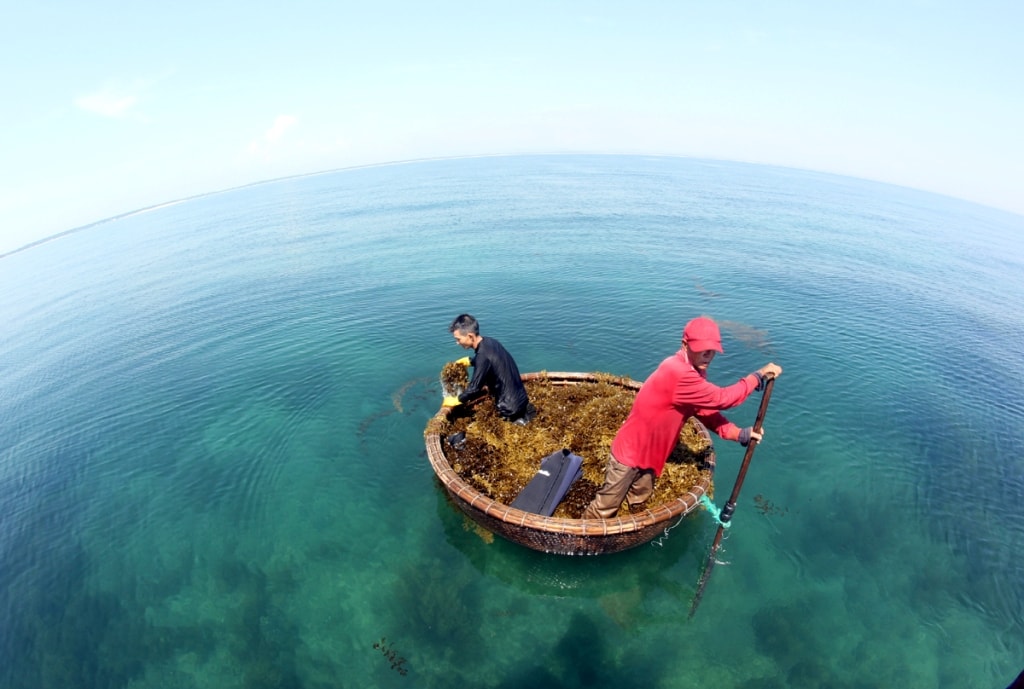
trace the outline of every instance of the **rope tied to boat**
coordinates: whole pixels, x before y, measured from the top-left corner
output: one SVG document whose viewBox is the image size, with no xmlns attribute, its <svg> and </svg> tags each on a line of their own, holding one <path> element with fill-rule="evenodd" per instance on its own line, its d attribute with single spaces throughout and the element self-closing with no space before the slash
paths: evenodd
<svg viewBox="0 0 1024 689">
<path fill-rule="evenodd" d="M 666 540 L 669 536 L 669 532 L 674 528 L 680 524 L 684 520 L 680 517 L 675 523 L 670 526 L 663 529 L 662 535 L 655 540 L 651 541 L 650 545 L 659 547 L 663 547 Z"/>
<path fill-rule="evenodd" d="M 732 522 L 723 522 L 721 519 L 721 510 L 708 498 L 707 494 L 701 494 L 700 503 L 712 516 L 719 526 L 725 528 L 729 528 Z"/>
</svg>

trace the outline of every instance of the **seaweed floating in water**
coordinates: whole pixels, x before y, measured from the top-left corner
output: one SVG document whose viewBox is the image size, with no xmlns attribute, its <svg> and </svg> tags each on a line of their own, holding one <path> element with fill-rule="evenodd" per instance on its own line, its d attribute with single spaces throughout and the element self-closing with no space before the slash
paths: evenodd
<svg viewBox="0 0 1024 689">
<path fill-rule="evenodd" d="M 554 517 L 579 518 L 604 480 L 604 470 L 612 440 L 631 409 L 635 391 L 615 383 L 619 379 L 608 374 L 596 374 L 597 381 L 566 385 L 553 384 L 545 377 L 525 382 L 530 401 L 538 408 L 538 415 L 525 427 L 503 421 L 496 413 L 493 402 L 488 396 L 471 407 L 458 407 L 447 417 L 436 417 L 427 425 L 427 433 L 439 433 L 443 438 L 464 433 L 464 439 L 456 446 L 446 442 L 443 452 L 456 473 L 476 490 L 504 504 L 510 504 L 536 473 L 542 458 L 564 447 L 584 458 L 583 477 L 573 485 L 555 512 Z M 680 435 L 680 442 L 671 455 L 650 499 L 642 506 L 662 504 L 686 493 L 710 470 L 704 460 L 712 448 L 693 422 L 687 422 Z"/>
<path fill-rule="evenodd" d="M 774 515 L 783 516 L 789 512 L 788 508 L 784 508 L 777 506 L 771 501 L 764 497 L 762 494 L 757 494 L 753 500 L 756 507 L 763 515 Z"/>
<path fill-rule="evenodd" d="M 390 668 L 403 676 L 407 674 L 408 670 L 404 665 L 407 660 L 403 657 L 399 656 L 389 644 L 386 637 L 382 637 L 379 642 L 374 642 L 373 648 L 379 650 L 382 654 L 390 663 Z"/>
</svg>

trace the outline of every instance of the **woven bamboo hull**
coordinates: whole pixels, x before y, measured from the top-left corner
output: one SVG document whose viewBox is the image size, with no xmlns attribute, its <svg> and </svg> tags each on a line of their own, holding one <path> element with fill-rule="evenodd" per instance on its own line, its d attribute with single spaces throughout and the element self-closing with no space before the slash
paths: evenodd
<svg viewBox="0 0 1024 689">
<path fill-rule="evenodd" d="M 648 542 L 675 525 L 685 516 L 697 508 L 701 497 L 709 490 L 715 462 L 713 448 L 705 460 L 711 471 L 684 495 L 671 501 L 634 514 L 607 519 L 572 519 L 547 517 L 519 510 L 491 499 L 462 480 L 453 469 L 444 453 L 440 435 L 436 432 L 425 435 L 428 458 L 435 473 L 456 506 L 479 525 L 513 542 L 541 552 L 565 555 L 592 555 L 619 552 Z M 523 381 L 544 379 L 553 385 L 574 385 L 590 383 L 599 380 L 593 374 L 568 372 L 524 373 Z M 611 382 L 633 390 L 639 389 L 640 383 L 622 377 Z M 707 431 L 701 426 L 702 433 L 710 443 Z"/>
</svg>

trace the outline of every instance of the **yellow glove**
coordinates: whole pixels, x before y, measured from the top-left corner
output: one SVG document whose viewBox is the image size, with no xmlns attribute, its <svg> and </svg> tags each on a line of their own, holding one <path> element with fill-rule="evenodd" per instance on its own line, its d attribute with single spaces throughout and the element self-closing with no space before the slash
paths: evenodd
<svg viewBox="0 0 1024 689">
<path fill-rule="evenodd" d="M 444 398 L 442 403 L 442 407 L 452 407 L 460 405 L 461 403 L 457 397 L 453 396 L 445 397 Z"/>
<path fill-rule="evenodd" d="M 455 361 L 454 363 L 460 365 L 468 367 L 471 364 L 470 357 L 466 356 Z"/>
</svg>

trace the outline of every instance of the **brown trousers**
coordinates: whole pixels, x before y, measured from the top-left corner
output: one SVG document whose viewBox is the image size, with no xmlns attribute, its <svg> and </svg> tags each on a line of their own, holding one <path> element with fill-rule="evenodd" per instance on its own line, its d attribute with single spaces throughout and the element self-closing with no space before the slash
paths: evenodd
<svg viewBox="0 0 1024 689">
<path fill-rule="evenodd" d="M 655 475 L 652 469 L 643 470 L 627 466 L 619 462 L 610 453 L 606 470 L 605 483 L 598 491 L 594 499 L 583 512 L 582 519 L 608 519 L 614 517 L 625 498 L 631 507 L 640 504 L 649 498 L 653 491 Z"/>
</svg>

